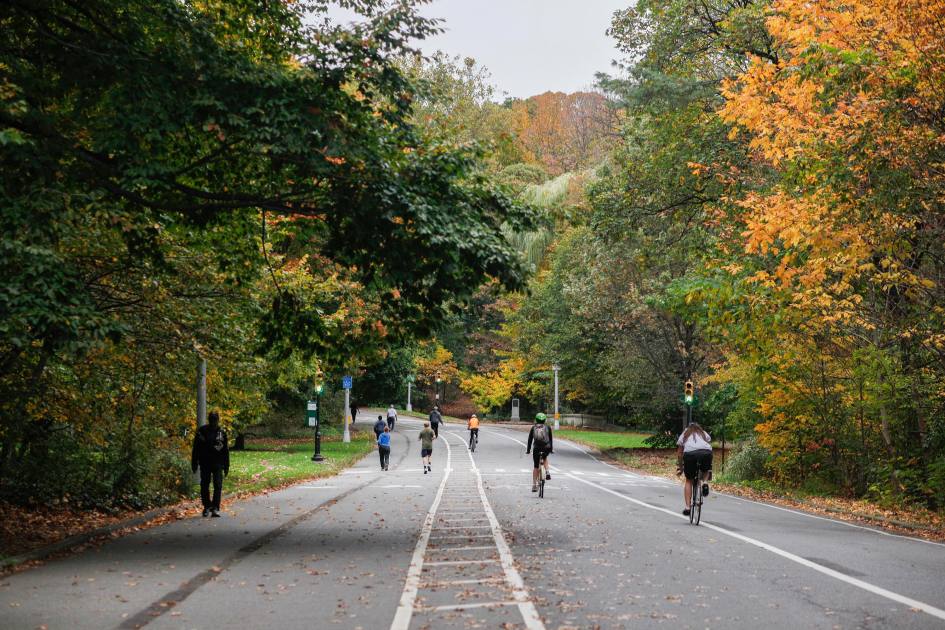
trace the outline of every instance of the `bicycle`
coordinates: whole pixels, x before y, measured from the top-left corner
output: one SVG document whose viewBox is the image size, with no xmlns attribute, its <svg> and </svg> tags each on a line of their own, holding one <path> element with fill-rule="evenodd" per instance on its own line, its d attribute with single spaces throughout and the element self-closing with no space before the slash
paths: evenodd
<svg viewBox="0 0 945 630">
<path fill-rule="evenodd" d="M 475 452 L 478 441 L 478 432 L 473 432 L 470 438 L 470 450 L 471 452 Z"/>
<path fill-rule="evenodd" d="M 696 467 L 696 475 L 694 479 L 690 480 L 687 479 L 687 483 L 692 483 L 690 506 L 690 511 L 689 515 L 691 524 L 698 526 L 701 518 L 701 510 L 704 498 L 703 491 L 703 486 L 705 483 L 703 476 L 704 471 L 702 470 L 701 463 L 697 462 Z"/>
<path fill-rule="evenodd" d="M 540 460 L 539 467 L 539 479 L 538 494 L 539 498 L 544 498 L 544 493 L 546 480 L 547 470 L 547 465 L 546 458 L 544 457 Z"/>
</svg>

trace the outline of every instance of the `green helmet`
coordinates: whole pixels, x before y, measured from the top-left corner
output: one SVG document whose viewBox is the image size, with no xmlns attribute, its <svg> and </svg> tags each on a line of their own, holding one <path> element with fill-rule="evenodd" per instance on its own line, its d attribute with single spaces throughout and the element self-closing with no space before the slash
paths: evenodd
<svg viewBox="0 0 945 630">
<path fill-rule="evenodd" d="M 536 413 L 535 421 L 539 423 L 544 423 L 546 420 L 546 415 L 543 413 L 538 413 L 537 415 Z"/>
</svg>

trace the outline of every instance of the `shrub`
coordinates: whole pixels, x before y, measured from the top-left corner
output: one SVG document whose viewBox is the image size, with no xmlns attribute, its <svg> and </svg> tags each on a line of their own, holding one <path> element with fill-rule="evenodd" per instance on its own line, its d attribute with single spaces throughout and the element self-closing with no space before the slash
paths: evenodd
<svg viewBox="0 0 945 630">
<path fill-rule="evenodd" d="M 758 443 L 753 435 L 743 442 L 728 461 L 724 473 L 724 479 L 731 481 L 749 481 L 761 479 L 764 475 L 769 456 L 768 451 Z"/>
</svg>

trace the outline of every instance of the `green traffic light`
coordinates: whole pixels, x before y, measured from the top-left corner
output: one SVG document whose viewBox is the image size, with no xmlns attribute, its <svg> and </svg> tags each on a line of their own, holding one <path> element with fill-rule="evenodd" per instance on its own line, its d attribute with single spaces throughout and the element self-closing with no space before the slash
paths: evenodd
<svg viewBox="0 0 945 630">
<path fill-rule="evenodd" d="M 685 403 L 688 404 L 692 404 L 694 399 L 695 398 L 691 395 L 686 395 L 685 398 Z"/>
</svg>

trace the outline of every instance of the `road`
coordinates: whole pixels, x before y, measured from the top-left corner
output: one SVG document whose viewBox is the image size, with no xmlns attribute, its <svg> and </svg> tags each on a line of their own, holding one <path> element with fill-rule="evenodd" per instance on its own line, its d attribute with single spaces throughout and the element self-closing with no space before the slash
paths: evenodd
<svg viewBox="0 0 945 630">
<path fill-rule="evenodd" d="M 302 484 L 225 507 L 225 519 L 193 518 L 146 530 L 6 578 L 0 584 L 0 628 L 353 628 L 372 629 L 505 628 L 945 628 L 945 546 L 715 493 L 706 500 L 702 525 L 694 528 L 683 515 L 680 486 L 664 479 L 630 473 L 598 461 L 580 447 L 558 439 L 545 499 L 530 492 L 530 459 L 524 456 L 524 432 L 483 426 L 477 453 L 469 454 L 463 428 L 447 424 L 435 446 L 433 473 L 424 475 L 420 464 L 417 420 L 401 419 L 394 434 L 390 472 L 381 472 L 374 454 L 337 477 Z"/>
</svg>

